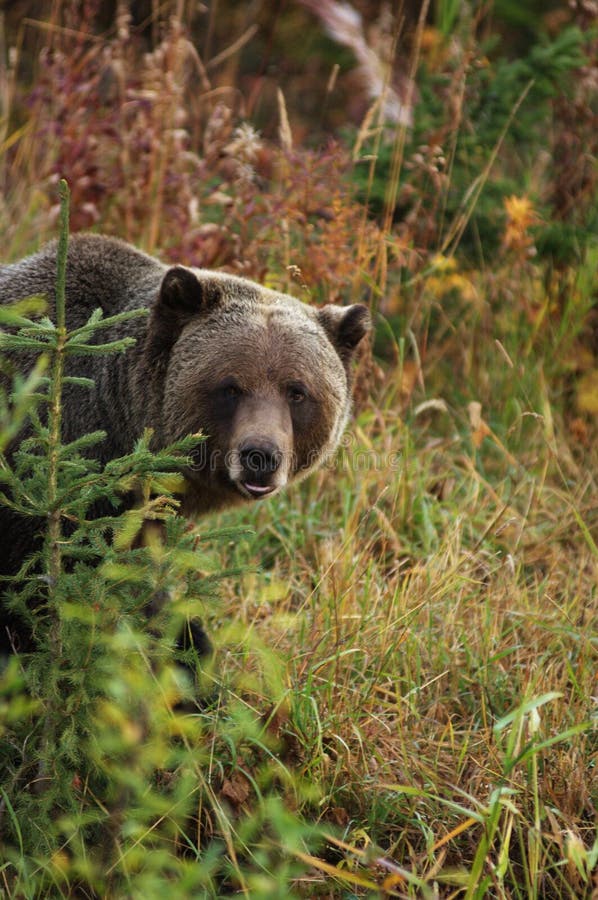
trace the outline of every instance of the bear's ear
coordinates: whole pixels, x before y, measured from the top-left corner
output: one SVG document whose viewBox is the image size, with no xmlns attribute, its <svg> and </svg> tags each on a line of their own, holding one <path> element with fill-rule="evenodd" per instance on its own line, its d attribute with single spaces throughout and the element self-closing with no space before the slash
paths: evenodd
<svg viewBox="0 0 598 900">
<path fill-rule="evenodd" d="M 166 273 L 161 285 L 156 308 L 161 310 L 161 312 L 186 321 L 192 317 L 217 306 L 221 299 L 221 292 L 217 285 L 213 283 L 207 284 L 199 280 L 192 270 L 180 266 L 171 267 Z"/>
<path fill-rule="evenodd" d="M 220 289 L 214 282 L 206 283 L 200 281 L 194 272 L 181 266 L 174 266 L 167 271 L 162 281 L 157 299 L 152 309 L 148 330 L 148 345 L 153 356 L 168 353 L 178 338 L 184 326 L 193 318 L 217 306 L 223 298 Z"/>
<path fill-rule="evenodd" d="M 361 304 L 355 304 L 347 307 L 343 307 L 335 305 L 326 305 L 318 314 L 318 319 L 338 353 L 343 363 L 348 364 L 358 344 L 369 331 L 371 327 L 370 313 L 367 307 Z"/>
</svg>

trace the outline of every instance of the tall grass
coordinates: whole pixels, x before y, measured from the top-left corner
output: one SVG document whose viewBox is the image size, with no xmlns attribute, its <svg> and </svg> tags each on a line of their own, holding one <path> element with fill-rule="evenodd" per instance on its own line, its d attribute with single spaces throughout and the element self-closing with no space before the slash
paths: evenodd
<svg viewBox="0 0 598 900">
<path fill-rule="evenodd" d="M 225 685 L 222 701 L 191 714 L 175 707 L 184 690 L 137 618 L 99 655 L 105 678 L 92 703 L 85 747 L 97 783 L 83 779 L 80 759 L 41 806 L 64 805 L 45 848 L 36 838 L 36 800 L 26 778 L 19 807 L 9 786 L 4 791 L 1 876 L 8 896 L 133 895 L 218 896 L 233 890 L 250 896 L 545 897 L 592 897 L 598 860 L 595 720 L 598 558 L 593 326 L 597 248 L 590 229 L 596 182 L 578 183 L 576 220 L 548 198 L 564 196 L 555 155 L 567 143 L 561 133 L 548 145 L 537 120 L 568 98 L 579 109 L 577 138 L 587 126 L 589 49 L 564 33 L 516 66 L 505 55 L 490 63 L 478 39 L 488 23 L 458 17 L 455 4 L 445 2 L 411 40 L 415 76 L 414 127 L 390 130 L 372 114 L 354 131 L 319 151 L 257 135 L 235 101 L 250 41 L 204 61 L 189 10 L 152 23 L 152 36 L 141 38 L 122 9 L 116 28 L 100 38 L 65 4 L 57 4 L 27 104 L 5 112 L 3 223 L 8 254 L 16 258 L 54 231 L 57 174 L 72 184 L 72 226 L 116 233 L 168 258 L 239 271 L 317 302 L 368 297 L 379 314 L 374 350 L 358 363 L 355 419 L 334 464 L 270 504 L 222 516 L 187 533 L 170 518 L 170 544 L 153 546 L 143 564 L 180 594 L 169 636 L 183 613 L 199 609 L 217 649 L 217 668 L 202 677 Z M 12 664 L 3 678 L 3 735 L 18 735 L 21 766 L 36 765 L 27 753 L 47 702 Z M 106 565 L 108 615 L 121 603 L 132 615 L 135 591 L 147 590 L 149 571 L 128 556 Z M 221 530 L 202 556 L 193 542 L 207 528 Z M 198 599 L 221 570 L 218 602 Z M 500 91 L 486 94 L 485 67 L 492 66 Z M 86 834 L 100 834 L 103 851 L 90 855 Z M 69 702 L 76 708 L 83 687 L 73 678 Z M 241 37 L 247 24 L 228 9 Z M 210 14 L 210 34 L 218 36 L 220 23 Z M 394 40 L 408 48 L 395 23 Z"/>
</svg>

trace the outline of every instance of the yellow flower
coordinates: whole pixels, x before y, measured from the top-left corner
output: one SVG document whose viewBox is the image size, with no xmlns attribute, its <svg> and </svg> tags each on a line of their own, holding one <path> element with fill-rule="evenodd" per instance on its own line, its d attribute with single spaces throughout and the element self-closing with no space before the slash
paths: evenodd
<svg viewBox="0 0 598 900">
<path fill-rule="evenodd" d="M 427 289 L 440 300 L 453 291 L 458 292 L 464 300 L 474 301 L 478 298 L 473 282 L 458 271 L 457 263 L 454 257 L 446 257 L 441 254 L 438 254 L 431 260 L 434 274 L 429 277 L 426 282 Z"/>
<path fill-rule="evenodd" d="M 514 195 L 504 199 L 504 205 L 509 221 L 514 227 L 518 227 L 522 230 L 526 229 L 536 221 L 537 217 L 531 201 L 526 197 L 519 197 Z"/>
<path fill-rule="evenodd" d="M 512 250 L 530 252 L 533 247 L 533 240 L 528 232 L 529 228 L 537 222 L 538 218 L 537 214 L 530 199 L 526 197 L 519 197 L 514 195 L 504 199 L 504 205 L 507 216 L 507 223 L 505 228 L 504 241 L 505 247 Z"/>
<path fill-rule="evenodd" d="M 447 274 L 456 271 L 457 265 L 455 258 L 453 256 L 447 257 L 441 254 L 436 254 L 431 261 L 431 265 L 434 271 L 440 275 Z"/>
</svg>

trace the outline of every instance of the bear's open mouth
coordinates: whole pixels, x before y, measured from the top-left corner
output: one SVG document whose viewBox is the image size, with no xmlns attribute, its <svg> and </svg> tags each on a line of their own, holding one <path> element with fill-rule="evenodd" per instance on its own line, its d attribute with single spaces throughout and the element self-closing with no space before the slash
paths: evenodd
<svg viewBox="0 0 598 900">
<path fill-rule="evenodd" d="M 276 490 L 276 485 L 260 485 L 248 482 L 240 482 L 241 486 L 248 494 L 257 499 L 267 496 Z"/>
</svg>

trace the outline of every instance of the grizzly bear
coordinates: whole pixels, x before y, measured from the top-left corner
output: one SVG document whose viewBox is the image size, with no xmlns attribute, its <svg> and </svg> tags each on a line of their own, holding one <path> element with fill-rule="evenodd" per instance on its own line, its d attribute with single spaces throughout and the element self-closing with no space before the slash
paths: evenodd
<svg viewBox="0 0 598 900">
<path fill-rule="evenodd" d="M 106 317 L 125 310 L 148 308 L 148 317 L 131 319 L 103 332 L 102 341 L 133 336 L 135 344 L 125 352 L 114 355 L 67 356 L 66 375 L 91 377 L 96 385 L 92 391 L 67 383 L 63 396 L 63 441 L 68 442 L 99 429 L 107 434 L 92 452 L 103 463 L 129 452 L 146 428 L 152 429 L 156 449 L 187 435 L 202 432 L 206 438 L 183 472 L 186 487 L 181 504 L 182 514 L 192 517 L 236 503 L 256 501 L 272 495 L 317 467 L 337 445 L 350 411 L 350 363 L 355 350 L 369 328 L 369 313 L 364 305 L 312 307 L 292 297 L 229 274 L 165 264 L 116 239 L 83 233 L 70 238 L 66 274 L 67 329 L 82 327 L 98 307 Z M 0 301 L 7 303 L 35 294 L 45 294 L 52 311 L 57 265 L 57 245 L 55 241 L 23 261 L 0 267 Z M 6 507 L 0 509 L 0 574 L 12 575 L 34 546 L 41 523 L 22 518 Z M 4 645 L 14 624 L 0 611 L 0 645 Z M 33 360 L 24 358 L 23 367 L 30 367 Z"/>
</svg>

